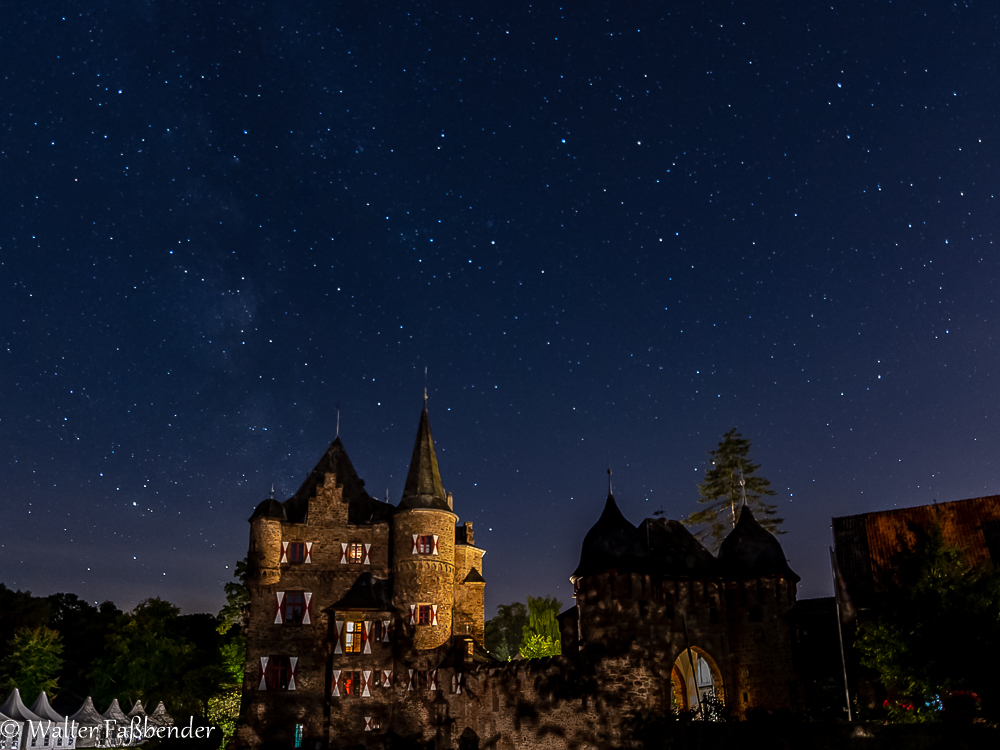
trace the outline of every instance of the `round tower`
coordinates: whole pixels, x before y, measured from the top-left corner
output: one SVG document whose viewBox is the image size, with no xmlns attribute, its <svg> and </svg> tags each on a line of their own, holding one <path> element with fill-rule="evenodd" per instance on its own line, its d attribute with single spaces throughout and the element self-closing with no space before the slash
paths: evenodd
<svg viewBox="0 0 1000 750">
<path fill-rule="evenodd" d="M 425 401 L 419 424 L 416 442 L 401 501 L 393 518 L 393 551 L 392 562 L 395 603 L 412 631 L 415 649 L 430 649 L 443 645 L 451 638 L 454 602 L 455 552 L 455 529 L 457 517 L 451 510 L 441 481 L 432 438 Z"/>
<path fill-rule="evenodd" d="M 286 517 L 283 505 L 272 497 L 260 502 L 249 520 L 251 528 L 248 555 L 248 583 L 252 582 L 257 585 L 267 585 L 278 582 L 280 576 L 281 539 L 282 535 L 281 524 Z"/>
</svg>

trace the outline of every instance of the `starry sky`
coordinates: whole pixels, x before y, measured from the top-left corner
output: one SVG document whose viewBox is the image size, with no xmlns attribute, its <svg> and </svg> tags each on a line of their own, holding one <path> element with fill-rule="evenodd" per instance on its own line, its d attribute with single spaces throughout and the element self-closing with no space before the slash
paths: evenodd
<svg viewBox="0 0 1000 750">
<path fill-rule="evenodd" d="M 693 512 L 710 451 L 733 426 L 754 441 L 751 455 L 777 491 L 789 564 L 803 577 L 799 597 L 829 595 L 830 516 L 1000 493 L 997 316 L 1000 269 L 998 10 L 989 2 L 518 2 L 75 2 L 11 0 L 0 28 L 0 495 L 0 582 L 41 595 L 64 591 L 129 608 L 148 596 L 163 596 L 190 611 L 217 611 L 234 562 L 247 552 L 248 516 L 273 485 L 280 500 L 294 493 L 337 432 L 372 495 L 399 501 L 426 387 L 443 482 L 483 548 L 488 606 L 553 594 L 568 605 L 582 537 L 603 510 L 610 462 L 619 506 L 634 524 L 659 510 L 676 519 Z"/>
</svg>

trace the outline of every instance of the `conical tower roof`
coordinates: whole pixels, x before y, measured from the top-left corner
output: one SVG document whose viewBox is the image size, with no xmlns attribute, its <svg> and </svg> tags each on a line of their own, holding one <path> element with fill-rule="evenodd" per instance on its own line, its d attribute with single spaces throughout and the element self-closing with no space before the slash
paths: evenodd
<svg viewBox="0 0 1000 750">
<path fill-rule="evenodd" d="M 337 485 L 343 487 L 343 498 L 345 502 L 372 500 L 364 488 L 365 483 L 358 475 L 338 435 L 295 494 L 284 503 L 285 511 L 288 521 L 295 523 L 304 522 L 308 507 L 309 498 L 315 496 L 317 486 L 323 483 L 328 473 L 336 474 Z"/>
<path fill-rule="evenodd" d="M 570 579 L 614 569 L 623 572 L 644 570 L 648 565 L 646 545 L 638 529 L 624 517 L 617 505 L 614 496 L 609 492 L 602 515 L 586 535 L 582 545 L 580 562 Z"/>
<path fill-rule="evenodd" d="M 425 401 L 421 415 L 416 440 L 401 500 L 398 507 L 401 511 L 417 508 L 426 508 L 450 511 L 440 475 Z"/>
<path fill-rule="evenodd" d="M 789 567 L 780 543 L 777 538 L 761 526 L 754 516 L 749 506 L 744 505 L 741 510 L 739 518 L 734 529 L 724 540 L 720 548 L 718 559 L 723 570 L 727 576 L 739 578 L 753 578 L 772 575 L 780 575 L 794 582 L 798 582 L 801 578 Z"/>
</svg>

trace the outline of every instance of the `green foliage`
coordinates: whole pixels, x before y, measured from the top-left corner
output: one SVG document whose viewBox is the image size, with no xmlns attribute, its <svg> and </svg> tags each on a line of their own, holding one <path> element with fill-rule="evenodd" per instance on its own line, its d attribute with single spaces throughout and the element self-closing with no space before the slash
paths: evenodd
<svg viewBox="0 0 1000 750">
<path fill-rule="evenodd" d="M 63 648 L 60 633 L 43 625 L 33 628 L 23 628 L 15 634 L 9 654 L 4 659 L 0 669 L 2 673 L 3 693 L 7 693 L 15 688 L 19 688 L 24 699 L 30 703 L 34 701 L 40 692 L 45 691 L 53 698 L 58 684 L 58 675 L 63 663 L 62 655 Z"/>
<path fill-rule="evenodd" d="M 226 602 L 217 619 L 217 633 L 228 637 L 221 647 L 220 652 L 224 677 L 215 695 L 208 700 L 206 716 L 210 722 L 219 726 L 223 734 L 221 748 L 225 747 L 234 734 L 239 713 L 247 647 L 244 627 L 250 596 L 245 584 L 248 572 L 247 557 L 235 563 L 234 576 L 238 581 L 225 584 Z"/>
<path fill-rule="evenodd" d="M 894 697 L 885 704 L 892 721 L 922 721 L 939 719 L 941 709 L 959 695 L 973 696 L 975 706 L 982 700 L 982 711 L 996 718 L 999 708 L 996 675 L 1000 669 L 1000 655 L 994 645 L 1000 641 L 1000 575 L 993 567 L 970 568 L 960 550 L 944 543 L 939 527 L 927 532 L 916 526 L 910 526 L 915 542 L 904 546 L 893 562 L 893 579 L 886 582 L 877 614 L 871 620 L 862 622 L 856 644 L 863 666 L 873 669 Z"/>
<path fill-rule="evenodd" d="M 42 598 L 33 597 L 29 591 L 15 591 L 7 588 L 4 584 L 0 583 L 0 662 L 9 655 L 14 636 L 20 629 L 33 629 L 48 623 L 50 612 L 48 603 Z"/>
<path fill-rule="evenodd" d="M 97 663 L 92 673 L 94 698 L 105 704 L 116 697 L 125 705 L 130 705 L 136 700 L 150 701 L 155 698 L 164 701 L 176 713 L 196 713 L 198 707 L 186 693 L 184 676 L 191 664 L 194 647 L 178 635 L 179 607 L 158 598 L 151 598 L 142 602 L 128 615 L 122 615 L 112 628 L 106 642 L 105 654 Z"/>
<path fill-rule="evenodd" d="M 523 632 L 529 620 L 527 607 L 522 603 L 517 602 L 507 605 L 497 605 L 497 615 L 486 622 L 485 627 L 485 648 L 497 659 L 503 662 L 510 661 L 518 652 L 521 645 Z"/>
<path fill-rule="evenodd" d="M 714 551 L 718 549 L 726 535 L 734 528 L 745 492 L 747 504 L 762 527 L 774 534 L 785 533 L 778 528 L 784 519 L 777 517 L 777 505 L 764 501 L 763 497 L 777 494 L 770 488 L 770 481 L 754 474 L 761 467 L 749 460 L 749 453 L 752 443 L 734 428 L 725 434 L 715 450 L 709 452 L 712 467 L 706 470 L 704 482 L 698 485 L 700 498 L 699 503 L 707 506 L 683 519 L 685 525 L 699 527 L 696 536 Z"/>
<path fill-rule="evenodd" d="M 552 656 L 558 656 L 561 652 L 561 646 L 560 641 L 547 638 L 537 634 L 531 634 L 524 639 L 520 647 L 520 654 L 523 658 L 528 659 L 538 658 Z"/>
<path fill-rule="evenodd" d="M 556 618 L 561 609 L 561 602 L 553 597 L 532 597 L 528 596 L 528 623 L 524 626 L 520 651 L 523 658 L 536 658 L 542 656 L 560 655 L 561 651 L 561 636 Z"/>
<path fill-rule="evenodd" d="M 48 624 L 62 635 L 64 663 L 59 678 L 61 692 L 80 700 L 91 692 L 88 675 L 94 664 L 104 653 L 105 638 L 113 624 L 117 622 L 122 613 L 110 602 L 104 602 L 99 608 L 70 593 L 57 593 L 46 598 L 51 613 Z"/>
<path fill-rule="evenodd" d="M 250 594 L 246 587 L 246 581 L 248 573 L 248 561 L 246 557 L 235 564 L 234 575 L 238 582 L 226 582 L 224 589 L 227 602 L 218 615 L 218 632 L 224 635 L 235 625 L 243 626 L 250 600 Z"/>
</svg>

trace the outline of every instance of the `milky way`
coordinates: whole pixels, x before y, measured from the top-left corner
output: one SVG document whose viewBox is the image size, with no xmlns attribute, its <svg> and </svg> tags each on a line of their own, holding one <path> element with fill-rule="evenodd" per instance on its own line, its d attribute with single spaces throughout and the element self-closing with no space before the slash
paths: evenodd
<svg viewBox="0 0 1000 750">
<path fill-rule="evenodd" d="M 398 501 L 426 386 L 442 478 L 484 549 L 488 607 L 533 595 L 554 594 L 568 604 L 581 540 L 603 507 L 609 463 L 620 508 L 634 523 L 660 509 L 674 519 L 692 512 L 710 448 L 734 425 L 755 442 L 752 455 L 777 491 L 789 564 L 803 576 L 800 597 L 829 593 L 830 516 L 998 493 L 996 350 L 998 101 L 998 15 L 987 3 L 708 4 L 579 4 L 355 3 L 10 3 L 0 30 L 3 93 L 0 109 L 0 444 L 4 457 L 0 582 L 41 595 L 63 590 L 129 607 L 147 596 L 164 596 L 190 611 L 218 609 L 233 563 L 247 551 L 248 516 L 273 485 L 282 499 L 295 491 L 337 432 L 372 494 Z"/>
</svg>

